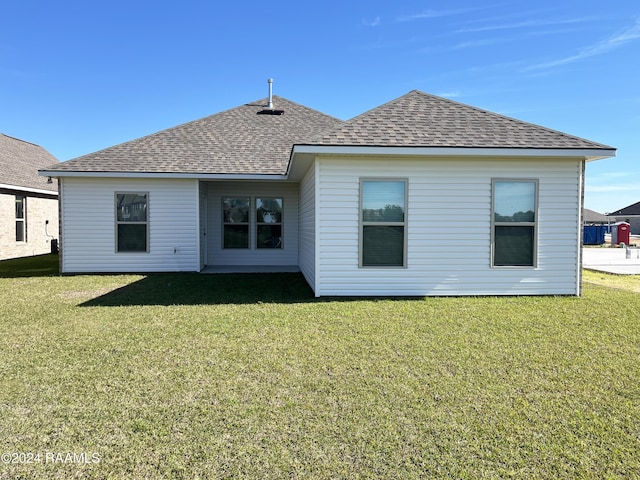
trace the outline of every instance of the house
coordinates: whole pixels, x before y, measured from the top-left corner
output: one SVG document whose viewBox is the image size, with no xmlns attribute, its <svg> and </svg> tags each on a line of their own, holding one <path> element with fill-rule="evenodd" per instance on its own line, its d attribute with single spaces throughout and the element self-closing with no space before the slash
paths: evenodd
<svg viewBox="0 0 640 480">
<path fill-rule="evenodd" d="M 610 222 L 607 216 L 598 212 L 584 208 L 583 211 L 583 221 L 584 225 L 606 225 Z"/>
<path fill-rule="evenodd" d="M 38 170 L 52 165 L 57 159 L 40 146 L 0 133 L 0 260 L 48 253 L 52 251 L 51 241 L 58 238 L 58 200 L 57 181 L 51 181 L 38 175 Z"/>
<path fill-rule="evenodd" d="M 581 219 L 585 162 L 614 156 L 614 148 L 415 90 L 345 122 L 276 95 L 53 166 L 40 174 L 59 178 L 61 195 L 62 272 L 247 271 L 301 271 L 317 296 L 579 294 L 581 285 Z"/>
<path fill-rule="evenodd" d="M 607 215 L 612 221 L 612 223 L 625 221 L 630 224 L 630 233 L 633 235 L 640 235 L 640 202 L 638 202 L 608 214 Z"/>
</svg>

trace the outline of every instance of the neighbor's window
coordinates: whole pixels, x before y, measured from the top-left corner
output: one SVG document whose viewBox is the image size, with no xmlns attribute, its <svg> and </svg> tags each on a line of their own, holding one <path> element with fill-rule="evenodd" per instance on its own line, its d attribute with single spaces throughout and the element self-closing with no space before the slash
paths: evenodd
<svg viewBox="0 0 640 480">
<path fill-rule="evenodd" d="M 148 252 L 148 193 L 116 193 L 116 252 Z"/>
<path fill-rule="evenodd" d="M 369 180 L 361 180 L 360 237 L 360 267 L 406 267 L 406 216 L 407 180 Z"/>
<path fill-rule="evenodd" d="M 493 236 L 492 241 L 492 266 L 502 266 L 529 267 L 536 266 L 536 254 L 537 190 L 538 182 L 534 180 L 493 180 L 492 185 Z"/>
<path fill-rule="evenodd" d="M 26 196 L 22 195 L 15 195 L 15 214 L 16 236 L 16 242 L 26 242 Z"/>
<path fill-rule="evenodd" d="M 260 249 L 267 248 L 282 249 L 282 216 L 283 198 L 263 198 L 256 198 L 256 247 Z"/>
<path fill-rule="evenodd" d="M 249 249 L 249 230 L 250 208 L 250 198 L 246 197 L 225 197 L 222 199 L 223 209 L 223 248 L 232 249 Z"/>
</svg>

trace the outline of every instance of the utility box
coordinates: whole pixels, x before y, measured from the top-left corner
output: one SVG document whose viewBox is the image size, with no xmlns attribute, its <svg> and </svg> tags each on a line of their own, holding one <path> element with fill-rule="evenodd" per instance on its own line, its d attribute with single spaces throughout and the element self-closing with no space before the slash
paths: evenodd
<svg viewBox="0 0 640 480">
<path fill-rule="evenodd" d="M 630 237 L 630 224 L 626 222 L 619 222 L 613 225 L 611 242 L 614 244 L 619 244 L 624 243 L 625 245 L 629 245 Z"/>
<path fill-rule="evenodd" d="M 605 242 L 605 236 L 606 226 L 602 225 L 589 225 L 583 227 L 583 245 L 603 245 Z"/>
</svg>

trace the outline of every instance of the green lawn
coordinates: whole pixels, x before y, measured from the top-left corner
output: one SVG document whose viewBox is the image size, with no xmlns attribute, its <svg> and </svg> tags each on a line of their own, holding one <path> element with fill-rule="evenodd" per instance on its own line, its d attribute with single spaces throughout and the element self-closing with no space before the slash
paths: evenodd
<svg viewBox="0 0 640 480">
<path fill-rule="evenodd" d="M 248 478 L 252 479 L 415 478 L 639 478 L 640 470 L 640 295 L 634 291 L 639 279 L 586 272 L 583 297 L 507 297 L 400 299 L 315 299 L 300 275 L 151 275 L 56 276 L 56 257 L 47 256 L 0 263 L 0 454 L 16 452 L 25 456 L 2 456 L 0 479 L 31 478 Z M 32 463 L 5 463 L 31 459 Z"/>
</svg>

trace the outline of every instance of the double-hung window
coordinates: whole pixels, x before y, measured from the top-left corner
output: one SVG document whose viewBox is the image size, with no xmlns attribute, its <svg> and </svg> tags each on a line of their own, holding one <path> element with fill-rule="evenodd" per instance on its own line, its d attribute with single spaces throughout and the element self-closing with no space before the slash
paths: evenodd
<svg viewBox="0 0 640 480">
<path fill-rule="evenodd" d="M 27 242 L 26 229 L 26 196 L 22 195 L 15 195 L 15 212 L 16 242 Z"/>
<path fill-rule="evenodd" d="M 362 179 L 360 183 L 360 267 L 406 267 L 407 179 Z"/>
<path fill-rule="evenodd" d="M 148 217 L 148 193 L 139 193 L 116 193 L 116 252 L 148 252 Z"/>
<path fill-rule="evenodd" d="M 492 267 L 535 267 L 537 263 L 537 196 L 538 184 L 537 180 L 504 179 L 493 179 L 492 184 Z"/>
</svg>

